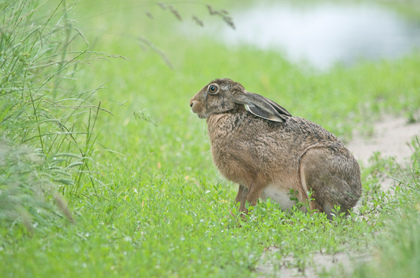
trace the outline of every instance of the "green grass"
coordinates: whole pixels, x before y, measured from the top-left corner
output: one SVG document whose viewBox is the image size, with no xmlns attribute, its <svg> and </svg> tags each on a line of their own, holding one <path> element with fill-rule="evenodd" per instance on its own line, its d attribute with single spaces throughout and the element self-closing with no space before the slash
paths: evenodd
<svg viewBox="0 0 420 278">
<path fill-rule="evenodd" d="M 420 173 L 419 158 L 420 142 L 418 138 L 412 142 L 415 149 L 410 167 L 395 172 L 394 177 L 399 181 L 399 185 L 395 191 L 395 195 L 390 203 L 389 216 L 384 220 L 387 228 L 378 235 L 374 242 L 375 250 L 375 255 L 370 263 L 365 263 L 357 267 L 352 273 L 352 277 L 419 277 L 420 239 L 419 233 L 420 229 L 420 185 L 419 181 Z"/>
<path fill-rule="evenodd" d="M 396 266 L 398 273 L 417 274 L 415 266 L 407 266 L 402 259 L 391 263 L 387 253 L 401 252 L 401 259 L 410 256 L 419 261 L 418 250 L 394 249 L 393 241 L 400 239 L 403 247 L 419 241 L 418 232 L 418 219 L 418 165 L 413 158 L 412 170 L 415 179 L 406 178 L 395 195 L 378 190 L 383 171 L 395 175 L 408 172 L 400 170 L 390 159 L 374 156 L 372 166 L 361 169 L 364 191 L 360 211 L 345 219 L 338 217 L 329 223 L 324 215 L 281 211 L 278 206 L 269 202 L 257 204 L 246 221 L 228 216 L 236 211 L 234 200 L 236 187 L 223 179 L 213 166 L 205 123 L 190 112 L 189 99 L 213 78 L 229 77 L 242 83 L 250 91 L 267 96 L 288 109 L 293 115 L 302 116 L 322 125 L 346 141 L 350 140 L 354 128 L 367 133 L 373 122 L 384 114 L 402 115 L 410 120 L 420 106 L 419 51 L 399 60 L 359 64 L 351 68 L 336 67 L 329 72 L 322 73 L 292 65 L 276 52 L 259 50 L 251 47 L 228 48 L 216 37 L 199 39 L 178 34 L 170 28 L 179 24 L 173 14 L 155 5 L 142 5 L 127 1 L 122 4 L 104 4 L 99 1 L 82 2 L 64 9 L 65 1 L 48 21 L 57 5 L 49 0 L 37 10 L 19 30 L 8 33 L 15 43 L 2 45 L 2 58 L 25 54 L 25 63 L 15 63 L 21 68 L 2 68 L 2 77 L 14 72 L 10 85 L 3 85 L 0 95 L 2 108 L 0 133 L 7 141 L 8 164 L 0 164 L 0 209 L 7 212 L 0 222 L 0 277 L 47 277 L 52 276 L 113 277 L 224 277 L 259 276 L 254 272 L 265 247 L 276 246 L 280 251 L 272 255 L 276 266 L 282 265 L 287 255 L 295 259 L 291 265 L 303 271 L 312 264 L 312 254 L 318 251 L 333 254 L 344 251 L 362 252 L 368 249 L 379 250 L 378 265 L 368 265 L 356 269 L 354 275 L 366 277 L 379 273 L 380 265 Z M 207 25 L 223 23 L 219 17 L 208 16 L 205 5 L 184 5 L 175 6 L 187 22 L 194 13 Z M 53 205 L 56 191 L 68 200 L 75 224 L 65 217 L 66 213 Z M 173 69 L 169 68 L 160 55 L 141 43 L 140 36 L 148 39 L 167 56 Z M 35 71 L 27 64 L 40 65 L 44 63 L 38 53 L 53 65 Z M 40 164 L 20 153 L 20 147 L 42 159 Z M 2 37 L 6 29 L 6 4 L 2 3 Z M 31 28 L 38 28 L 31 37 L 18 44 Z M 233 9 L 221 2 L 213 5 L 218 9 Z M 191 34 L 202 29 L 191 21 Z M 26 14 L 38 4 L 28 4 L 22 14 Z M 14 191 L 19 198 L 11 198 L 5 189 Z M 56 140 L 46 138 L 45 133 L 54 133 Z M 52 32 L 61 39 L 48 40 Z M 146 10 L 153 14 L 154 20 L 145 16 Z M 72 132 L 61 134 L 63 126 Z M 27 51 L 32 44 L 38 51 Z M 112 113 L 98 110 L 99 105 Z M 10 93 L 10 88 L 21 88 Z M 60 64 L 68 66 L 61 71 Z M 38 213 L 41 207 L 47 212 Z"/>
</svg>

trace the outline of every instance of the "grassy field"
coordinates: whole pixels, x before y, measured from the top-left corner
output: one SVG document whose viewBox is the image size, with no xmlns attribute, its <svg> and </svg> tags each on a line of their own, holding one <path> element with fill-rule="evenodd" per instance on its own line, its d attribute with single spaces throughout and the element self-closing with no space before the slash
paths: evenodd
<svg viewBox="0 0 420 278">
<path fill-rule="evenodd" d="M 324 73 L 290 64 L 279 53 L 247 47 L 228 48 L 216 37 L 203 38 L 193 35 L 203 29 L 191 19 L 194 14 L 204 22 L 204 27 L 214 24 L 226 24 L 219 15 L 210 16 L 204 4 L 182 4 L 173 6 L 192 29 L 184 35 L 174 31 L 180 23 L 169 7 L 128 1 L 118 4 L 89 1 L 78 3 L 63 2 L 9 1 L 0 2 L 1 18 L 0 61 L 2 65 L 0 99 L 0 277 L 113 277 L 250 277 L 259 275 L 255 270 L 265 249 L 273 245 L 280 249 L 271 259 L 277 267 L 284 266 L 286 257 L 294 260 L 286 266 L 302 271 L 313 265 L 312 255 L 319 251 L 329 254 L 344 252 L 376 254 L 370 263 L 356 267 L 350 277 L 418 277 L 420 256 L 420 195 L 419 174 L 420 144 L 414 140 L 412 164 L 397 166 L 391 159 L 375 156 L 369 165 L 361 165 L 364 191 L 359 210 L 347 218 L 337 217 L 331 222 L 322 214 L 305 214 L 296 210 L 285 212 L 273 203 L 260 203 L 250 212 L 247 221 L 229 216 L 229 211 L 237 211 L 234 202 L 237 186 L 225 181 L 213 166 L 205 122 L 190 112 L 189 99 L 213 78 L 226 77 L 239 81 L 250 91 L 265 95 L 285 107 L 294 115 L 303 117 L 320 124 L 344 140 L 350 141 L 354 129 L 369 136 L 374 121 L 387 114 L 404 116 L 409 121 L 418 121 L 415 115 L 420 106 L 420 53 L 416 51 L 396 61 L 363 62 L 351 68 L 336 67 Z M 379 186 L 385 171 L 400 180 L 395 193 L 379 191 Z M 323 277 L 335 277 L 342 270 L 338 267 L 330 271 L 318 271 Z M 236 9 L 235 4 L 214 3 L 214 9 Z"/>
</svg>

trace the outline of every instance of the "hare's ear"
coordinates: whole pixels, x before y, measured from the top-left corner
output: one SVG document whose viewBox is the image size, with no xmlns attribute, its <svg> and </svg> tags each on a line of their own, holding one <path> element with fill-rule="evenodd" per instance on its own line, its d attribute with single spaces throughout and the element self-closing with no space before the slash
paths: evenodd
<svg viewBox="0 0 420 278">
<path fill-rule="evenodd" d="M 272 121 L 279 122 L 283 122 L 287 120 L 286 116 L 291 116 L 291 114 L 284 108 L 279 105 L 273 101 L 262 96 L 254 93 L 246 92 L 247 93 L 236 94 L 234 101 L 245 106 L 246 110 L 258 117 Z"/>
</svg>

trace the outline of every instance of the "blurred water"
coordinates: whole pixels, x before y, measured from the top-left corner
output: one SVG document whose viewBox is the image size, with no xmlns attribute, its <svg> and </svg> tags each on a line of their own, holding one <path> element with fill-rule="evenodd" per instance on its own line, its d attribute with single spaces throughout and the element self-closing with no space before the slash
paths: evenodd
<svg viewBox="0 0 420 278">
<path fill-rule="evenodd" d="M 245 44 L 253 45 L 262 49 L 274 49 L 282 51 L 293 62 L 307 61 L 315 67 L 321 69 L 327 69 L 336 63 L 351 65 L 361 59 L 370 60 L 396 58 L 408 53 L 415 47 L 420 47 L 420 24 L 407 21 L 404 17 L 389 9 L 371 4 L 318 3 L 304 6 L 285 3 L 260 3 L 250 8 L 231 12 L 236 27 L 236 31 L 226 26 L 216 31 L 219 37 L 221 35 L 224 41 L 230 45 Z"/>
</svg>

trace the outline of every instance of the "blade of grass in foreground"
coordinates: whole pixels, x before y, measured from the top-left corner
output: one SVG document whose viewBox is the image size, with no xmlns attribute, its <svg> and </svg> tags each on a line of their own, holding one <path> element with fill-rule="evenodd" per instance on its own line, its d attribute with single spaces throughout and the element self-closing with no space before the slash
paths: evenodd
<svg viewBox="0 0 420 278">
<path fill-rule="evenodd" d="M 68 16 L 72 6 L 63 1 L 55 2 L 21 1 L 7 1 L 0 6 L 0 61 L 1 65 L 0 86 L 0 137 L 4 138 L 1 151 L 3 164 L 0 170 L 2 192 L 0 200 L 3 220 L 19 221 L 25 225 L 28 231 L 32 231 L 29 224 L 31 218 L 44 219 L 43 223 L 47 222 L 51 215 L 58 215 L 57 207 L 51 205 L 55 201 L 63 216 L 73 220 L 57 192 L 79 194 L 81 185 L 94 187 L 93 170 L 90 166 L 97 136 L 94 130 L 100 111 L 107 111 L 93 103 L 96 90 L 86 90 L 77 86 L 77 68 L 80 63 L 86 63 L 91 55 L 99 54 L 90 51 L 86 39 Z M 84 49 L 77 52 L 73 49 Z"/>
</svg>

